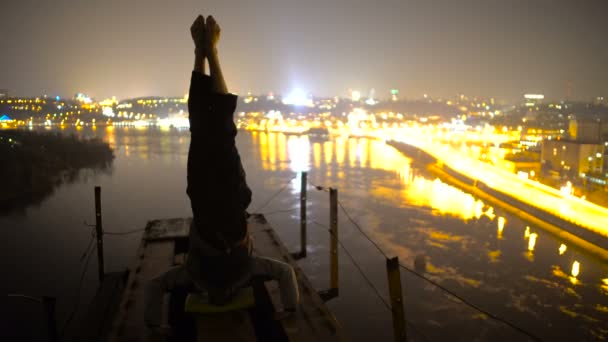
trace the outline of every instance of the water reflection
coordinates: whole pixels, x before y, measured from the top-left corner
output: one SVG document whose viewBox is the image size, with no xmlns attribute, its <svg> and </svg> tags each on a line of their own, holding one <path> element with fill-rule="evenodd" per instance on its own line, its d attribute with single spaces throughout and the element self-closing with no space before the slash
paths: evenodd
<svg viewBox="0 0 608 342">
<path fill-rule="evenodd" d="M 426 274 L 432 279 L 490 302 L 496 297 L 498 307 L 507 307 L 511 314 L 541 320 L 544 314 L 553 316 L 557 313 L 586 322 L 595 322 L 602 308 L 607 308 L 608 279 L 604 279 L 608 271 L 605 266 L 598 268 L 596 260 L 593 273 L 582 272 L 581 252 L 568 249 L 563 242 L 531 226 L 526 226 L 517 218 L 506 216 L 500 208 L 496 209 L 469 194 L 431 177 L 424 171 L 411 166 L 412 161 L 381 141 L 363 138 L 335 137 L 327 141 L 310 141 L 308 137 L 259 132 L 250 136 L 252 145 L 259 146 L 257 157 L 262 161 L 261 166 L 265 171 L 307 171 L 326 182 L 333 182 L 349 191 L 342 192 L 340 196 L 353 196 L 352 209 L 359 213 L 358 220 L 383 247 L 406 260 L 413 260 L 416 255 L 426 258 Z M 606 336 L 608 326 L 597 327 L 585 326 L 584 332 L 578 331 L 577 336 Z M 429 215 L 419 219 L 397 212 L 392 208 L 403 208 L 405 214 L 411 208 L 428 208 Z M 394 178 L 371 177 L 362 181 L 357 170 L 380 171 L 394 175 Z M 423 307 L 436 315 L 447 307 L 433 298 Z M 556 311 L 549 309 L 557 299 L 567 295 L 572 301 L 556 307 Z M 373 198 L 374 209 L 363 209 L 361 201 Z M 557 259 L 570 253 L 577 256 L 577 260 Z M 407 224 L 396 222 L 399 215 L 406 216 Z M 563 336 L 563 330 L 560 334 L 545 331 L 545 336 Z M 485 227 L 492 227 L 491 233 L 484 233 Z M 449 306 L 451 310 L 465 310 Z M 296 181 L 293 190 L 298 190 Z M 383 216 L 386 211 L 391 216 Z"/>
<path fill-rule="evenodd" d="M 318 184 L 335 186 L 340 189 L 340 199 L 355 219 L 389 255 L 396 255 L 408 266 L 419 256 L 426 260 L 425 275 L 487 309 L 502 315 L 547 339 L 587 339 L 608 337 L 608 327 L 605 318 L 608 311 L 608 268 L 600 261 L 533 226 L 528 226 L 519 219 L 472 196 L 431 177 L 428 173 L 411 165 L 411 161 L 381 141 L 363 138 L 333 137 L 322 142 L 305 136 L 260 132 L 239 132 L 237 143 L 257 200 L 263 202 L 297 172 L 309 170 L 309 180 Z M 158 214 L 166 217 L 183 216 L 189 211 L 184 183 L 189 137 L 188 131 L 98 127 L 96 131 L 84 129 L 77 134 L 101 137 L 116 149 L 118 171 L 105 185 L 112 188 L 114 199 L 106 202 L 118 206 L 107 217 L 121 223 L 127 220 L 125 207 L 139 212 L 140 224 Z M 524 340 L 506 328 L 495 324 L 464 306 L 447 299 L 440 291 L 418 279 L 403 274 L 408 311 L 430 340 L 443 340 L 439 334 L 454 333 L 457 339 L 490 339 L 486 333 L 490 330 L 504 340 Z M 353 288 L 360 279 L 347 262 L 341 270 L 345 289 L 333 305 L 340 316 L 352 331 L 376 335 L 386 333 L 383 324 L 390 324 L 390 317 L 378 303 L 364 298 L 368 291 Z M 341 216 L 340 235 L 346 245 L 355 251 L 355 257 L 371 275 L 373 283 L 385 282 L 384 261 Z M 324 287 L 327 235 L 316 236 L 311 228 L 309 256 L 300 262 L 307 267 L 316 286 Z M 297 241 L 298 214 L 272 215 L 273 224 L 287 241 Z M 309 193 L 310 217 L 323 222 L 327 217 L 327 198 L 323 192 Z M 292 192 L 285 191 L 273 203 L 275 210 L 297 207 L 299 179 L 291 181 Z M 124 262 L 128 263 L 138 240 L 134 238 L 133 246 L 125 246 Z M 81 219 L 73 231 L 82 232 Z M 365 318 L 361 318 L 361 307 L 368 309 Z M 89 193 L 91 184 L 87 184 L 83 191 Z M 78 244 L 74 255 L 82 252 Z"/>
</svg>

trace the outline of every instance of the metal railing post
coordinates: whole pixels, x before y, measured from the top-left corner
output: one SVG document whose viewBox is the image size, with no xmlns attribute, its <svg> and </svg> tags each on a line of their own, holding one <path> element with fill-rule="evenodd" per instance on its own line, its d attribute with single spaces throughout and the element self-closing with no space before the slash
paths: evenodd
<svg viewBox="0 0 608 342">
<path fill-rule="evenodd" d="M 391 259 L 386 259 L 386 265 L 387 269 L 389 290 L 391 303 L 394 337 L 394 341 L 399 342 L 405 342 L 407 339 L 405 320 L 405 313 L 404 308 L 400 274 L 398 256 Z"/>
<path fill-rule="evenodd" d="M 97 250 L 98 258 L 98 269 L 99 279 L 100 283 L 103 283 L 105 271 L 104 270 L 103 240 L 102 218 L 101 209 L 101 187 L 96 185 L 95 190 L 95 205 L 96 227 Z"/>
<path fill-rule="evenodd" d="M 306 212 L 307 192 L 307 172 L 301 172 L 301 182 L 300 205 L 300 227 L 301 239 L 300 256 L 301 258 L 306 257 L 307 253 L 307 216 Z"/>
<path fill-rule="evenodd" d="M 338 257 L 338 190 L 330 187 L 330 229 L 331 233 L 330 252 L 330 263 L 331 267 L 330 284 L 330 289 L 335 292 L 337 297 L 339 290 L 339 280 Z"/>
<path fill-rule="evenodd" d="M 338 193 L 337 189 L 329 188 L 330 196 L 330 226 L 329 230 L 330 234 L 330 286 L 328 290 L 324 290 L 319 292 L 320 297 L 325 301 L 331 300 L 339 295 L 339 273 L 338 250 Z"/>
</svg>

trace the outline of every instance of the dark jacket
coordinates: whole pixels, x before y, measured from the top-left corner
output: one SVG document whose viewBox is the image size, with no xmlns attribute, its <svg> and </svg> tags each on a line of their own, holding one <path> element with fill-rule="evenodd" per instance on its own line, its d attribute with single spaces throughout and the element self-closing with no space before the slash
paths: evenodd
<svg viewBox="0 0 608 342">
<path fill-rule="evenodd" d="M 230 256 L 245 241 L 247 237 L 246 210 L 251 201 L 251 191 L 247 185 L 245 175 L 235 143 L 236 129 L 233 119 L 233 114 L 236 108 L 237 96 L 230 94 L 218 94 L 211 91 L 211 78 L 198 72 L 192 72 L 188 103 L 191 138 L 187 168 L 187 193 L 190 199 L 193 213 L 193 222 L 190 235 L 190 247 L 188 267 L 194 277 L 211 278 L 219 283 L 229 282 L 243 272 L 242 268 L 247 267 L 244 262 Z M 221 270 L 228 266 L 230 270 Z"/>
</svg>

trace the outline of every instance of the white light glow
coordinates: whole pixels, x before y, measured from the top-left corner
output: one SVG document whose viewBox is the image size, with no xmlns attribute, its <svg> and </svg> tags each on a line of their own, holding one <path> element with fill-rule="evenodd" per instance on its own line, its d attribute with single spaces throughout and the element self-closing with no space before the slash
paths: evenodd
<svg viewBox="0 0 608 342">
<path fill-rule="evenodd" d="M 526 94 L 525 93 L 524 98 L 528 99 L 532 99 L 539 100 L 544 99 L 544 95 L 540 94 Z"/>
<path fill-rule="evenodd" d="M 313 105 L 312 99 L 309 98 L 303 90 L 299 89 L 294 89 L 290 94 L 283 99 L 283 103 L 289 105 L 301 106 L 305 106 L 312 107 Z"/>
</svg>

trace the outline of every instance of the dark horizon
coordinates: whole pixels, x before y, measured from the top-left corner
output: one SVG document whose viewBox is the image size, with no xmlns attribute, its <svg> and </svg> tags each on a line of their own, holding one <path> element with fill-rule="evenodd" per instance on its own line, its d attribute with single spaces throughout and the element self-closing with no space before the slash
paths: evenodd
<svg viewBox="0 0 608 342">
<path fill-rule="evenodd" d="M 0 88 L 8 89 L 11 96 L 35 96 L 45 93 L 51 96 L 71 97 L 75 92 L 84 92 L 99 99 L 115 95 L 120 98 L 156 95 L 182 95 L 186 93 L 189 73 L 192 67 L 192 43 L 187 29 L 197 14 L 213 14 L 223 27 L 220 49 L 230 90 L 238 94 L 288 93 L 297 88 L 320 97 L 346 96 L 349 89 L 356 89 L 366 96 L 372 87 L 379 98 L 386 98 L 390 89 L 397 88 L 404 98 L 420 98 L 426 93 L 434 97 L 450 98 L 460 93 L 473 96 L 519 101 L 524 93 L 542 93 L 550 100 L 587 100 L 608 95 L 608 45 L 604 41 L 608 26 L 603 15 L 608 12 L 608 3 L 598 0 L 579 3 L 556 0 L 522 0 L 509 2 L 472 0 L 455 3 L 444 1 L 385 1 L 381 3 L 344 1 L 328 3 L 317 1 L 303 3 L 272 0 L 254 3 L 213 1 L 204 5 L 189 0 L 177 5 L 157 1 L 136 1 L 125 3 L 113 0 L 96 3 L 60 0 L 51 3 L 26 0 L 0 4 L 0 27 L 5 33 L 1 42 L 5 48 L 0 57 Z"/>
</svg>

